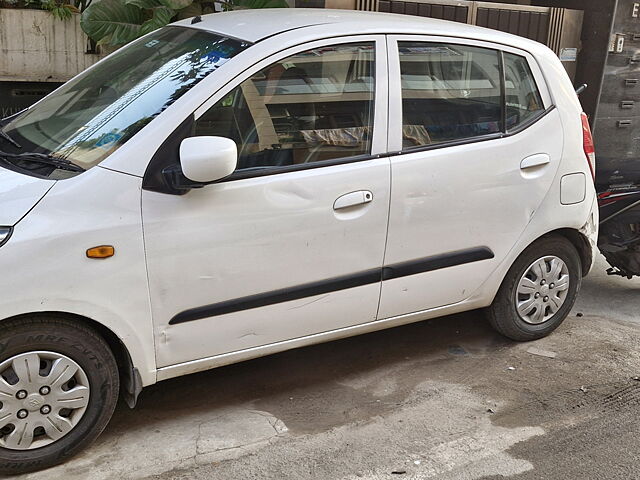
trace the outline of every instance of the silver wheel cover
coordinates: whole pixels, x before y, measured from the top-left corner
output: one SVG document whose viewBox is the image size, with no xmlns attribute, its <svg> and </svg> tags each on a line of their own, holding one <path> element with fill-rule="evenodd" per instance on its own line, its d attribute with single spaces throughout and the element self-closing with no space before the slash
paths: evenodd
<svg viewBox="0 0 640 480">
<path fill-rule="evenodd" d="M 76 426 L 83 416 L 89 403 L 90 387 L 87 375 L 77 363 L 63 354 L 46 351 L 34 351 L 13 356 L 0 364 L 0 447 L 13 450 L 30 450 L 46 446 L 64 437 Z"/>
<path fill-rule="evenodd" d="M 515 298 L 515 306 L 520 318 L 528 324 L 537 325 L 545 323 L 554 316 L 566 301 L 570 283 L 569 269 L 563 260 L 555 256 L 545 256 L 532 263 L 527 269 L 518 283 Z"/>
</svg>

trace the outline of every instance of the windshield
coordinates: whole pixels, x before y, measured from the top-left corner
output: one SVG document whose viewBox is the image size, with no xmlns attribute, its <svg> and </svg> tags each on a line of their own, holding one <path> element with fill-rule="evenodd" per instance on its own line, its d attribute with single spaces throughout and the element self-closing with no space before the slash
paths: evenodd
<svg viewBox="0 0 640 480">
<path fill-rule="evenodd" d="M 39 103 L 13 119 L 3 128 L 5 140 L 0 139 L 0 158 L 3 151 L 14 154 L 38 153 L 51 156 L 74 164 L 86 170 L 96 165 L 122 145 L 165 109 L 206 76 L 251 44 L 212 33 L 183 27 L 165 27 L 118 51 L 91 69 L 68 82 Z M 35 173 L 52 178 L 64 178 L 75 174 L 52 165 L 41 164 Z M 5 161 L 26 161 L 26 155 L 15 155 Z M 33 167 L 24 170 L 32 171 Z"/>
</svg>

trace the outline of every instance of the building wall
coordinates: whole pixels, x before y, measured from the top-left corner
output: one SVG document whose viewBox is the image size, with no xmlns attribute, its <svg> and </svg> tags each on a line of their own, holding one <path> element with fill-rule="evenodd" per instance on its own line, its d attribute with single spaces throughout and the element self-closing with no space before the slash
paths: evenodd
<svg viewBox="0 0 640 480">
<path fill-rule="evenodd" d="M 623 39 L 623 50 L 609 52 L 604 73 L 601 96 L 596 118 L 594 131 L 598 161 L 598 181 L 600 190 L 640 186 L 640 0 L 619 0 L 612 29 L 612 38 L 616 40 Z"/>
<path fill-rule="evenodd" d="M 594 127 L 603 84 L 603 74 L 607 60 L 609 43 L 613 19 L 616 9 L 617 0 L 535 0 L 531 4 L 542 6 L 550 6 L 584 10 L 583 28 L 581 39 L 582 44 L 578 57 L 575 82 L 577 85 L 586 83 L 589 87 L 581 96 L 581 100 L 584 110 L 589 115 L 592 127 Z"/>
<path fill-rule="evenodd" d="M 71 78 L 91 65 L 101 58 L 99 54 L 86 53 L 88 40 L 80 26 L 80 15 L 74 15 L 70 20 L 64 21 L 55 18 L 48 12 L 40 10 L 22 9 L 0 9 L 0 81 L 23 82 L 63 82 Z"/>
</svg>

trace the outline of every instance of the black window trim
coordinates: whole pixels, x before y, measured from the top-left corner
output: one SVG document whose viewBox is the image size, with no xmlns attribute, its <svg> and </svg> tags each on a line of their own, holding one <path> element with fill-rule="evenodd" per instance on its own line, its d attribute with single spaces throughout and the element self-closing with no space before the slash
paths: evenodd
<svg viewBox="0 0 640 480">
<path fill-rule="evenodd" d="M 507 131 L 505 135 L 508 136 L 512 136 L 518 134 L 527 129 L 547 115 L 552 111 L 556 109 L 556 105 L 552 105 L 544 110 L 540 110 L 538 111 L 528 119 L 515 127 Z"/>
<path fill-rule="evenodd" d="M 506 134 L 507 131 L 507 124 L 506 85 L 506 75 L 504 54 L 504 50 L 498 50 L 498 60 L 500 72 L 501 106 L 501 131 Z"/>
<path fill-rule="evenodd" d="M 301 171 L 317 168 L 334 166 L 352 163 L 356 163 L 389 156 L 388 152 L 383 154 L 363 154 L 354 156 L 323 160 L 319 161 L 293 165 L 265 167 L 249 168 L 234 171 L 231 175 L 213 183 L 222 183 L 226 182 L 286 173 Z"/>
</svg>

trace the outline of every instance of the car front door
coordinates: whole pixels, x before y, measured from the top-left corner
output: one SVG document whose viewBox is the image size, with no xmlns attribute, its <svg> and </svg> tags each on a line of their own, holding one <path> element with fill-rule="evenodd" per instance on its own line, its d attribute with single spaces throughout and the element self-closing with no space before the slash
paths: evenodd
<svg viewBox="0 0 640 480">
<path fill-rule="evenodd" d="M 391 36 L 389 41 L 390 89 L 390 151 L 402 151 L 392 158 L 392 201 L 379 318 L 387 318 L 457 303 L 471 297 L 515 245 L 550 188 L 562 155 L 562 130 L 558 112 L 554 110 L 541 72 L 533 57 L 518 49 L 467 40 L 416 36 Z"/>
<path fill-rule="evenodd" d="M 376 320 L 389 205 L 390 167 L 388 158 L 377 158 L 386 151 L 387 109 L 386 52 L 385 37 L 368 35 L 325 40 L 287 50 L 255 65 L 243 77 L 228 84 L 195 112 L 195 125 L 186 136 L 222 136 L 235 140 L 239 156 L 237 170 L 225 180 L 177 196 L 144 189 L 142 196 L 143 220 L 158 366 L 163 367 L 262 346 Z"/>
</svg>

